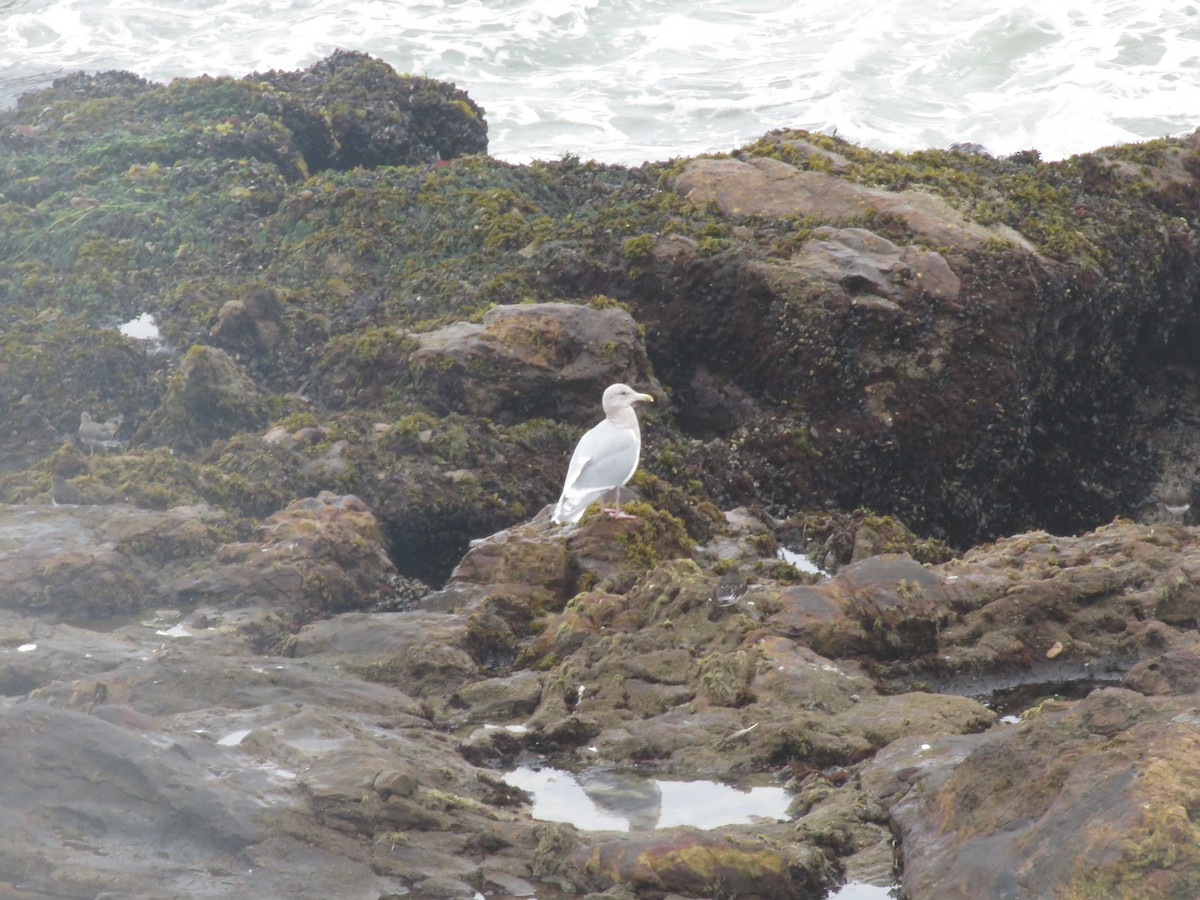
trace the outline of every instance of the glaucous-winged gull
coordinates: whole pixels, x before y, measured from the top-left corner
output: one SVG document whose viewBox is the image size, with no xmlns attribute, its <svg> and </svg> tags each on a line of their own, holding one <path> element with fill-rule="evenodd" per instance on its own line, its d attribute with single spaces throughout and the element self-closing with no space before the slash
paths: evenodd
<svg viewBox="0 0 1200 900">
<path fill-rule="evenodd" d="M 81 422 L 78 432 L 79 439 L 89 447 L 89 455 L 93 454 L 95 445 L 100 445 L 107 449 L 123 421 L 123 414 L 119 414 L 103 423 L 94 421 L 90 413 L 85 411 L 81 413 Z"/>
<path fill-rule="evenodd" d="M 612 490 L 616 493 L 616 509 L 608 512 L 619 517 L 619 490 L 632 476 L 638 465 L 641 444 L 639 424 L 632 404 L 638 402 L 654 402 L 650 395 L 637 392 L 627 385 L 619 383 L 609 386 L 604 392 L 602 402 L 606 418 L 587 432 L 579 441 L 572 456 L 561 496 L 551 517 L 555 523 L 577 523 L 589 505 Z"/>
</svg>

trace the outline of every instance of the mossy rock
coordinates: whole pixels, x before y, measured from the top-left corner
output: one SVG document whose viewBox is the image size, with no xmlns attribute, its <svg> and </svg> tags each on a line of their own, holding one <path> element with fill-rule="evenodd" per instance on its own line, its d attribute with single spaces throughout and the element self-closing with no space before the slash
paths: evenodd
<svg viewBox="0 0 1200 900">
<path fill-rule="evenodd" d="M 584 873 L 589 884 L 600 889 L 627 883 L 639 893 L 650 891 L 698 896 L 733 895 L 750 898 L 785 897 L 800 896 L 792 875 L 790 862 L 771 841 L 696 830 L 679 830 L 603 839 L 579 848 L 572 853 L 570 861 Z"/>
<path fill-rule="evenodd" d="M 270 407 L 267 397 L 223 350 L 196 344 L 182 359 L 178 369 L 172 376 L 162 403 L 139 434 L 140 440 L 160 442 L 184 452 L 204 449 L 217 440 L 244 431 L 261 428 L 267 423 Z"/>
<path fill-rule="evenodd" d="M 634 501 L 623 505 L 623 512 L 636 517 L 630 528 L 622 530 L 617 539 L 630 563 L 638 568 L 651 569 L 661 561 L 690 557 L 694 551 L 695 545 L 681 519 L 641 501 Z M 584 516 L 602 515 L 590 510 Z"/>
</svg>

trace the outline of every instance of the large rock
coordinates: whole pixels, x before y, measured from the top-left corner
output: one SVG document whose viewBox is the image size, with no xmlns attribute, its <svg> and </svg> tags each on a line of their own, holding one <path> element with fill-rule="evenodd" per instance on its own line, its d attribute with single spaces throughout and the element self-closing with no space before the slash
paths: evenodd
<svg viewBox="0 0 1200 900">
<path fill-rule="evenodd" d="M 388 684 L 426 697 L 438 692 L 450 693 L 480 674 L 480 666 L 472 656 L 470 623 L 463 615 L 418 611 L 401 613 L 351 614 L 312 623 L 300 631 L 288 650 L 297 658 L 318 657 L 335 660 L 367 680 Z"/>
<path fill-rule="evenodd" d="M 267 400 L 262 391 L 224 350 L 196 344 L 183 358 L 171 379 L 163 402 L 137 436 L 138 440 L 162 442 L 180 451 L 194 451 L 204 449 L 214 441 L 243 431 L 256 430 L 265 424 L 267 417 Z"/>
<path fill-rule="evenodd" d="M 235 876 L 236 857 L 266 836 L 240 794 L 246 787 L 261 795 L 266 785 L 251 786 L 237 777 L 216 785 L 193 749 L 174 752 L 97 718 L 29 703 L 0 710 L 0 757 L 12 780 L 6 793 L 1 855 L 10 879 L 23 883 L 23 889 L 54 895 L 92 895 L 99 891 L 158 897 L 181 891 L 197 896 L 217 896 L 230 885 L 213 878 L 206 886 L 195 881 L 196 868 L 220 871 L 245 884 L 245 867 Z M 268 871 L 259 875 L 264 888 L 275 880 Z M 34 818 L 42 824 L 37 830 L 27 826 Z"/>
<path fill-rule="evenodd" d="M 600 418 L 600 395 L 612 383 L 625 382 L 643 389 L 657 390 L 637 324 L 626 310 L 613 306 L 601 308 L 559 302 L 530 305 L 496 306 L 478 323 L 460 322 L 440 330 L 415 335 L 419 347 L 409 355 L 408 365 L 425 390 L 443 408 L 505 421 L 520 420 L 539 414 L 581 423 Z"/>
<path fill-rule="evenodd" d="M 471 884 L 508 874 L 517 882 L 532 875 L 533 828 L 511 810 L 519 797 L 488 772 L 472 767 L 455 751 L 453 740 L 423 717 L 424 705 L 397 688 L 360 677 L 352 663 L 364 655 L 356 644 L 378 646 L 379 624 L 356 631 L 349 616 L 336 646 L 292 658 L 252 655 L 235 610 L 208 607 L 159 624 L 147 621 L 100 636 L 72 628 L 6 618 L 0 630 L 0 656 L 26 660 L 23 684 L 5 679 L 4 688 L 31 691 L 25 701 L 0 716 L 6 768 L 22 782 L 9 805 L 13 821 L 5 827 L 2 851 L 11 878 L 46 890 L 83 894 L 106 890 L 149 897 L 228 895 L 229 891 L 267 896 L 376 896 L 404 893 L 471 897 Z M 408 636 L 431 644 L 438 636 L 410 626 Z M 66 834 L 71 851 L 52 852 Z M 104 811 L 125 810 L 114 825 Z M 29 826 L 36 817 L 47 829 Z"/>
<path fill-rule="evenodd" d="M 954 616 L 943 580 L 905 555 L 871 557 L 842 568 L 832 580 L 815 586 L 786 587 L 777 601 L 781 609 L 767 621 L 777 632 L 793 638 L 829 656 L 869 655 L 881 658 L 918 655 L 936 649 L 936 637 L 941 624 Z"/>
<path fill-rule="evenodd" d="M 795 266 L 810 270 L 814 276 L 837 282 L 857 295 L 860 303 L 872 302 L 885 305 L 892 298 L 911 301 L 923 293 L 938 300 L 957 301 L 961 291 L 961 280 L 940 253 L 914 246 L 902 247 L 866 229 L 854 228 L 835 229 L 822 227 L 814 233 L 814 240 L 807 241 L 792 261 Z"/>
<path fill-rule="evenodd" d="M 236 606 L 258 606 L 264 611 L 264 640 L 293 630 L 312 618 L 371 605 L 387 593 L 394 570 L 385 552 L 375 518 L 360 499 L 351 495 L 337 496 L 327 491 L 315 497 L 298 500 L 268 518 L 260 528 L 260 540 L 225 544 L 206 565 L 198 566 L 175 582 L 176 591 L 184 602 Z"/>
<path fill-rule="evenodd" d="M 1020 724 L 978 735 L 919 740 L 908 738 L 888 748 L 873 764 L 867 781 L 881 794 L 899 793 L 890 801 L 901 839 L 904 892 L 915 897 L 968 896 L 1192 897 L 1200 886 L 1200 858 L 1195 850 L 1200 834 L 1188 811 L 1198 802 L 1197 736 L 1188 700 L 1157 702 L 1117 688 L 1098 691 L 1069 711 L 1033 717 Z"/>
<path fill-rule="evenodd" d="M 651 891 L 683 894 L 687 896 L 704 896 L 727 891 L 750 900 L 799 896 L 788 859 L 775 848 L 758 841 L 741 840 L 725 835 L 693 831 L 668 831 L 651 835 L 602 840 L 578 852 L 572 862 L 602 888 L 628 884 L 638 893 Z"/>
<path fill-rule="evenodd" d="M 197 158 L 235 156 L 269 160 L 288 178 L 301 180 L 316 171 L 364 166 L 424 164 L 487 151 L 487 127 L 481 107 L 455 86 L 424 77 L 398 74 L 389 64 L 363 53 L 339 50 L 302 71 L 255 73 L 243 79 L 201 77 L 177 80 L 169 86 L 154 84 L 127 72 L 75 73 L 56 79 L 52 87 L 20 98 L 21 110 L 34 109 L 64 123 L 67 131 L 98 125 L 71 123 L 73 107 L 82 99 L 100 101 L 113 99 L 156 109 L 155 119 L 126 122 L 111 114 L 104 125 L 123 126 L 135 132 L 178 118 L 189 121 L 166 142 L 140 148 L 126 147 L 140 165 L 159 161 L 168 166 L 195 154 Z M 230 97 L 237 98 L 237 116 L 230 116 Z"/>
<path fill-rule="evenodd" d="M 901 218 L 913 232 L 940 243 L 977 248 L 992 240 L 1014 241 L 1032 250 L 1030 243 L 1010 228 L 983 227 L 964 216 L 936 194 L 919 190 L 889 191 L 862 186 L 823 171 L 802 170 L 780 160 L 767 157 L 753 157 L 749 159 L 698 159 L 688 161 L 672 183 L 676 190 L 694 200 L 715 202 L 726 214 L 777 217 L 803 215 L 818 219 L 847 220 L 873 213 L 881 213 Z"/>
<path fill-rule="evenodd" d="M 992 671 L 1046 662 L 1047 655 L 1059 661 L 1124 660 L 1161 652 L 1186 641 L 1180 629 L 1193 627 L 1198 601 L 1191 574 L 1200 570 L 1200 546 L 1196 530 L 1118 521 L 1082 535 L 1061 537 L 1035 531 L 976 548 L 962 557 L 934 569 L 958 614 L 938 631 L 935 666 L 961 672 Z"/>
<path fill-rule="evenodd" d="M 103 619 L 176 603 L 175 581 L 189 565 L 211 553 L 220 543 L 222 516 L 211 510 L 194 506 L 162 511 L 141 509 L 122 504 L 103 506 L 0 506 L 0 606 L 16 611 L 34 613 L 49 621 Z"/>
<path fill-rule="evenodd" d="M 289 127 L 310 169 L 414 165 L 487 152 L 487 128 L 482 109 L 464 92 L 453 85 L 425 77 L 398 74 L 390 65 L 365 53 L 339 50 L 301 72 L 270 72 L 256 77 L 276 92 L 277 113 Z"/>
</svg>

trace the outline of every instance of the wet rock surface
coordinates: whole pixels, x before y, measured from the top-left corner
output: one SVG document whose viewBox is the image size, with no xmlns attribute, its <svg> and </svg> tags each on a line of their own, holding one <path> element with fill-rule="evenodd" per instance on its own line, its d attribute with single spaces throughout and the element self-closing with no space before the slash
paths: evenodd
<svg viewBox="0 0 1200 900">
<path fill-rule="evenodd" d="M 624 169 L 567 159 L 513 167 L 487 158 L 483 112 L 457 87 L 403 75 L 362 54 L 340 52 L 302 72 L 152 84 L 125 72 L 68 76 L 0 116 L 0 753 L 11 783 L 0 819 L 0 881 L 20 893 L 56 897 L 817 897 L 845 878 L 899 886 L 905 896 L 1194 897 L 1198 651 L 1200 532 L 1192 525 L 1199 394 L 1190 348 L 1196 331 L 1196 136 L 1104 151 L 1058 163 L 957 153 L 877 154 L 827 136 L 778 131 L 728 156 Z M 588 512 L 577 526 L 553 526 L 548 514 L 573 446 L 613 380 L 656 394 L 643 423 L 643 466 L 621 495 L 628 520 Z M 792 795 L 788 814 L 706 827 L 659 826 L 664 799 L 655 777 L 773 786 Z M 628 833 L 533 818 L 533 798 L 503 780 L 505 771 L 551 765 L 575 775 L 587 799 L 630 811 Z M 82 411 L 121 425 L 113 440 L 87 445 L 77 435 Z M 116 326 L 151 315 L 161 336 L 139 342 Z"/>
<path fill-rule="evenodd" d="M 618 307 L 597 308 L 553 301 L 534 305 L 500 305 L 489 310 L 478 324 L 459 322 L 437 331 L 415 334 L 418 347 L 407 359 L 427 398 L 437 397 L 445 411 L 453 410 L 503 421 L 527 419 L 534 413 L 581 423 L 589 420 L 605 387 L 614 382 L 646 384 L 653 390 L 659 387 L 653 380 L 644 344 L 632 315 Z"/>
<path fill-rule="evenodd" d="M 983 888 L 989 896 L 1114 890 L 1133 870 L 1153 880 L 1163 896 L 1183 896 L 1195 877 L 1192 863 L 1174 850 L 1197 738 L 1191 710 L 1197 640 L 1193 621 L 1168 624 L 1152 613 L 1179 606 L 1170 591 L 1200 543 L 1192 529 L 1119 523 L 1075 538 L 1022 535 L 936 566 L 920 566 L 904 555 L 873 556 L 799 587 L 772 556 L 754 556 L 751 517 L 731 514 L 719 540 L 680 558 L 637 564 L 582 588 L 587 531 L 615 524 L 593 515 L 574 528 L 535 523 L 494 536 L 467 555 L 450 585 L 403 612 L 342 612 L 310 605 L 299 590 L 289 614 L 308 623 L 264 652 L 264 622 L 282 616 L 280 594 L 262 583 L 262 565 L 286 530 L 350 582 L 364 558 L 385 569 L 380 540 L 367 518 L 346 538 L 344 521 L 370 516 L 353 497 L 300 500 L 278 515 L 252 552 L 218 548 L 210 578 L 237 581 L 238 590 L 195 595 L 175 609 L 140 609 L 134 621 L 56 623 L 9 605 L 0 624 L 5 762 L 23 786 L 8 806 L 4 859 L 10 881 L 60 897 L 98 888 L 147 896 L 220 896 L 231 891 L 469 896 L 489 885 L 496 896 L 608 890 L 624 884 L 640 895 L 707 896 L 736 884 L 745 896 L 814 896 L 841 876 L 891 880 L 893 843 L 898 837 L 904 889 L 918 898 Z M 532 821 L 527 798 L 501 778 L 517 760 L 543 760 L 573 769 L 729 779 L 768 775 L 793 792 L 792 821 L 614 834 Z M 987 705 L 987 678 L 1051 679 L 1064 662 L 1081 668 L 1139 656 L 1143 661 L 1082 700 L 1050 700 L 1002 723 Z M 1058 632 L 1000 610 L 1059 578 Z M 719 603 L 716 546 L 742 545 L 745 592 L 732 604 Z M 805 632 L 818 597 L 847 638 L 821 655 L 821 631 Z M 31 507 L 84 523 L 104 507 Z M 1068 866 L 1059 851 L 1029 855 L 1028 846 L 1075 846 Z M 970 628 L 972 617 L 990 611 L 993 625 L 984 635 Z M 356 556 L 318 549 L 346 542 L 363 544 Z M 1045 659 L 1050 637 L 1063 644 L 1062 658 Z M 999 592 L 989 576 L 1015 570 Z M 182 584 L 197 577 L 182 559 Z"/>
</svg>

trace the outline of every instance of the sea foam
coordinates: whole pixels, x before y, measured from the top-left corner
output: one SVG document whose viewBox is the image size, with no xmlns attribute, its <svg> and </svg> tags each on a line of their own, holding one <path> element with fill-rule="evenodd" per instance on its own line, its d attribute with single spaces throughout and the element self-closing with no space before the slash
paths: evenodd
<svg viewBox="0 0 1200 900">
<path fill-rule="evenodd" d="M 701 5 L 675 0 L 647 5 L 628 0 L 434 0 L 398 5 L 375 0 L 224 0 L 145 0 L 132 8 L 121 0 L 11 0 L 0 7 L 0 104 L 65 72 L 128 69 L 157 82 L 204 73 L 214 76 L 306 67 L 339 47 L 373 53 L 400 70 L 455 82 L 486 109 L 493 155 L 516 162 L 573 155 L 624 164 L 735 148 L 774 128 L 793 127 L 830 132 L 878 149 L 910 150 L 972 141 L 999 155 L 1035 147 L 1047 158 L 1192 130 L 1200 117 L 1200 84 L 1188 74 L 1197 71 L 1200 23 L 1197 5 L 1104 0 L 1066 7 L 1036 1 L 854 0 L 839 4 L 779 4 L 771 0 L 719 0 Z"/>
</svg>

